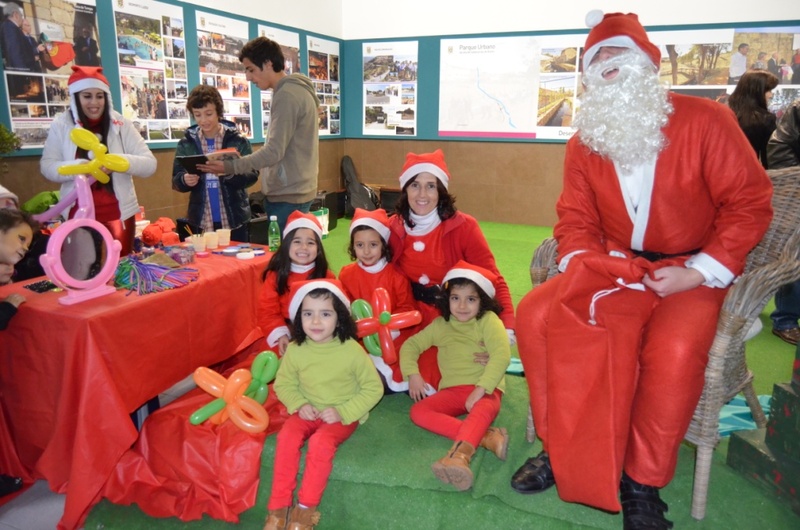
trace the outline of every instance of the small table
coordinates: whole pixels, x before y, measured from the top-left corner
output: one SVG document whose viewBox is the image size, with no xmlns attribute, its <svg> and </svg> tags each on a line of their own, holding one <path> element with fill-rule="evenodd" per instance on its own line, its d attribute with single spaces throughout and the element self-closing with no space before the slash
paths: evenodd
<svg viewBox="0 0 800 530">
<path fill-rule="evenodd" d="M 122 454 L 139 436 L 128 414 L 202 366 L 209 366 L 233 356 L 264 336 L 257 323 L 256 311 L 262 273 L 271 254 L 248 260 L 214 254 L 187 266 L 200 270 L 199 280 L 181 288 L 142 296 L 123 291 L 68 307 L 57 302 L 64 293 L 35 293 L 22 287 L 31 281 L 0 287 L 0 301 L 12 293 L 22 293 L 27 299 L 0 337 L 0 461 L 2 472 L 30 479 L 46 478 L 52 490 L 66 495 L 65 509 L 58 528 L 74 529 L 82 522 Z"/>
</svg>

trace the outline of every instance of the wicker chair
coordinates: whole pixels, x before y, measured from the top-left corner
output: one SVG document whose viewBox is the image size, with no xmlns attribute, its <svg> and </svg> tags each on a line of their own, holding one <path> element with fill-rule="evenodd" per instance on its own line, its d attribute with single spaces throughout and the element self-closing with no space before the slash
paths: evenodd
<svg viewBox="0 0 800 530">
<path fill-rule="evenodd" d="M 744 337 L 769 300 L 780 286 L 800 279 L 800 166 L 786 169 L 768 171 L 774 187 L 773 201 L 774 217 L 764 237 L 748 256 L 744 273 L 730 289 L 723 303 L 705 374 L 705 385 L 685 439 L 696 446 L 696 461 L 691 516 L 699 521 L 705 517 L 710 470 L 713 450 L 719 441 L 719 414 L 723 405 L 742 391 L 758 427 L 766 426 L 766 420 L 752 385 L 753 375 L 746 365 Z M 556 263 L 557 242 L 549 237 L 535 250 L 530 269 L 531 280 L 534 288 L 557 273 Z M 531 443 L 536 439 L 532 415 L 529 410 L 526 438 Z"/>
</svg>

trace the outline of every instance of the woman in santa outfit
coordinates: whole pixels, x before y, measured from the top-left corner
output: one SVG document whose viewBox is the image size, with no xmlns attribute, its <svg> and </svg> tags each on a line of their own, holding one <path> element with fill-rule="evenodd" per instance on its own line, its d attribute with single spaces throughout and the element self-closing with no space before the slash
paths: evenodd
<svg viewBox="0 0 800 530">
<path fill-rule="evenodd" d="M 348 251 L 352 259 L 358 261 L 342 268 L 339 274 L 339 279 L 343 285 L 345 292 L 351 300 L 362 299 L 371 302 L 373 294 L 377 288 L 384 288 L 389 294 L 391 314 L 417 310 L 408 279 L 394 267 L 392 260 L 392 254 L 389 245 L 390 230 L 388 217 L 384 209 L 379 209 L 372 211 L 356 208 L 350 226 L 350 244 Z M 383 356 L 370 355 L 387 388 L 393 392 L 408 391 L 408 382 L 403 380 L 398 359 L 387 363 Z M 393 331 L 395 351 L 399 351 L 403 343 L 417 328 Z"/>
<path fill-rule="evenodd" d="M 72 66 L 73 72 L 68 81 L 68 89 L 71 97 L 70 110 L 59 115 L 50 127 L 40 163 L 40 171 L 48 180 L 61 183 L 60 193 L 62 197 L 74 189 L 74 175 L 60 175 L 58 168 L 65 165 L 87 163 L 89 156 L 87 151 L 76 146 L 69 136 L 73 128 L 82 127 L 96 134 L 102 144 L 106 145 L 109 153 L 121 156 L 131 165 L 126 173 L 117 173 L 105 168 L 100 168 L 111 177 L 107 185 L 95 181 L 91 186 L 95 210 L 95 219 L 106 227 L 115 239 L 122 244 L 120 255 L 125 256 L 131 252 L 135 234 L 135 214 L 139 212 L 139 206 L 133 182 L 133 175 L 142 178 L 151 176 L 156 170 L 157 162 L 133 123 L 112 109 L 110 86 L 100 67 L 88 67 Z M 74 216 L 77 206 L 73 206 L 69 213 L 70 219 Z"/>
<path fill-rule="evenodd" d="M 434 152 L 422 154 L 408 153 L 399 180 L 402 191 L 396 207 L 396 214 L 390 220 L 390 244 L 397 268 L 409 279 L 417 305 L 423 316 L 422 328 L 441 314 L 435 305 L 444 275 L 460 260 L 488 269 L 498 277 L 496 298 L 504 310 L 500 315 L 508 334 L 511 345 L 515 343 L 515 327 L 514 310 L 508 286 L 497 268 L 495 260 L 475 218 L 458 211 L 455 206 L 455 199 L 448 191 L 450 175 L 441 149 Z M 436 360 L 436 349 L 431 349 L 421 355 L 418 362 L 420 373 L 428 386 L 428 393 L 434 393 L 441 377 Z"/>
</svg>

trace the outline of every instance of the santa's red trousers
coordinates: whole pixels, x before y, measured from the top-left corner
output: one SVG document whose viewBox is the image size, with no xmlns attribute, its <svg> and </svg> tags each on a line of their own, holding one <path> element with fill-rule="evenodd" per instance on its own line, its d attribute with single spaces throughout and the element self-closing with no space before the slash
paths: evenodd
<svg viewBox="0 0 800 530">
<path fill-rule="evenodd" d="M 581 378 L 581 356 L 596 348 L 609 348 L 610 370 L 615 373 L 609 379 L 620 386 L 614 389 L 592 388 L 585 395 L 603 396 L 607 392 L 614 396 L 609 400 L 614 416 L 630 423 L 626 435 L 608 428 L 609 436 L 601 445 L 613 447 L 626 473 L 638 482 L 662 488 L 673 478 L 679 449 L 702 390 L 708 351 L 714 336 L 720 306 L 727 290 L 702 287 L 656 299 L 647 310 L 649 317 L 628 337 L 627 344 L 639 344 L 626 351 L 616 351 L 615 340 L 585 341 L 578 332 L 570 339 L 573 327 L 558 330 L 563 339 L 558 347 L 548 347 L 548 336 L 553 339 L 553 330 L 566 326 L 581 327 L 563 320 L 568 311 L 556 311 L 560 321 L 549 318 L 563 290 L 559 285 L 566 276 L 560 275 L 536 287 L 523 298 L 517 309 L 517 332 L 519 351 L 529 389 L 535 425 L 546 451 L 552 454 L 560 448 L 551 448 L 552 439 L 575 441 L 582 437 L 582 429 L 557 434 L 549 432 L 549 426 L 570 424 L 561 420 L 573 412 L 573 407 L 548 407 L 548 396 L 557 388 L 562 396 L 582 392 L 590 382 Z M 605 500 L 596 502 L 585 496 L 592 470 L 571 469 L 559 475 L 559 468 L 571 465 L 552 462 L 562 498 L 608 509 L 618 509 L 616 489 L 605 493 Z M 548 368 L 558 356 L 571 356 L 575 370 L 548 375 Z M 592 404 L 583 403 L 589 413 L 585 415 L 602 432 L 610 418 L 592 418 Z M 636 294 L 622 291 L 598 302 L 600 312 L 603 306 Z M 579 455 L 595 462 L 609 462 L 614 456 L 608 454 Z M 624 327 L 627 319 L 619 318 L 612 323 L 609 332 L 613 335 L 615 326 Z M 580 493 L 571 499 L 563 496 L 562 491 L 573 487 Z M 605 481 L 607 489 L 618 486 L 618 476 Z M 595 445 L 578 441 L 591 452 Z M 628 309 L 634 321 L 635 310 Z"/>
<path fill-rule="evenodd" d="M 476 448 L 499 412 L 502 396 L 502 392 L 496 388 L 493 393 L 486 395 L 475 403 L 469 413 L 464 406 L 468 397 L 476 387 L 472 385 L 460 385 L 440 390 L 435 394 L 415 403 L 410 410 L 410 416 L 413 423 L 425 429 L 455 441 L 466 441 Z M 462 420 L 457 417 L 467 413 L 466 418 Z"/>
<path fill-rule="evenodd" d="M 312 421 L 302 420 L 296 412 L 287 419 L 277 436 L 271 494 L 267 507 L 271 511 L 293 505 L 293 493 L 296 486 L 302 445 L 308 440 L 305 469 L 297 501 L 304 506 L 318 506 L 320 502 L 333 466 L 333 460 L 338 446 L 350 437 L 359 425 L 357 421 L 347 425 L 341 423 L 327 424 L 320 419 Z"/>
</svg>

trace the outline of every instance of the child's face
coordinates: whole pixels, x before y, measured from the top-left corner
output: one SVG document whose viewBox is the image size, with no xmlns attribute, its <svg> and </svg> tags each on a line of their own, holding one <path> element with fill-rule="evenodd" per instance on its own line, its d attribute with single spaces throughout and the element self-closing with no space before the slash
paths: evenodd
<svg viewBox="0 0 800 530">
<path fill-rule="evenodd" d="M 454 318 L 460 322 L 466 322 L 476 317 L 480 309 L 480 297 L 475 287 L 471 285 L 461 285 L 457 286 L 453 286 L 450 291 L 449 300 L 449 306 L 451 314 Z"/>
<path fill-rule="evenodd" d="M 374 229 L 366 229 L 354 233 L 353 238 L 353 248 L 357 259 L 365 266 L 370 266 L 375 264 L 380 259 L 383 254 L 383 242 L 381 236 Z"/>
<path fill-rule="evenodd" d="M 20 225 L 10 228 L 4 232 L 0 231 L 0 263 L 4 263 L 13 265 L 20 261 L 27 252 L 33 236 L 31 227 L 28 224 L 22 223 Z"/>
<path fill-rule="evenodd" d="M 311 263 L 316 259 L 318 251 L 316 235 L 311 229 L 305 228 L 301 228 L 296 231 L 290 244 L 289 253 L 290 260 L 294 263 L 300 265 L 306 265 Z"/>
<path fill-rule="evenodd" d="M 333 306 L 333 301 L 331 297 L 323 298 L 313 298 L 307 295 L 302 302 L 301 311 L 301 319 L 302 327 L 308 338 L 317 343 L 322 343 L 330 341 L 333 337 L 338 320 L 337 314 Z"/>
</svg>

